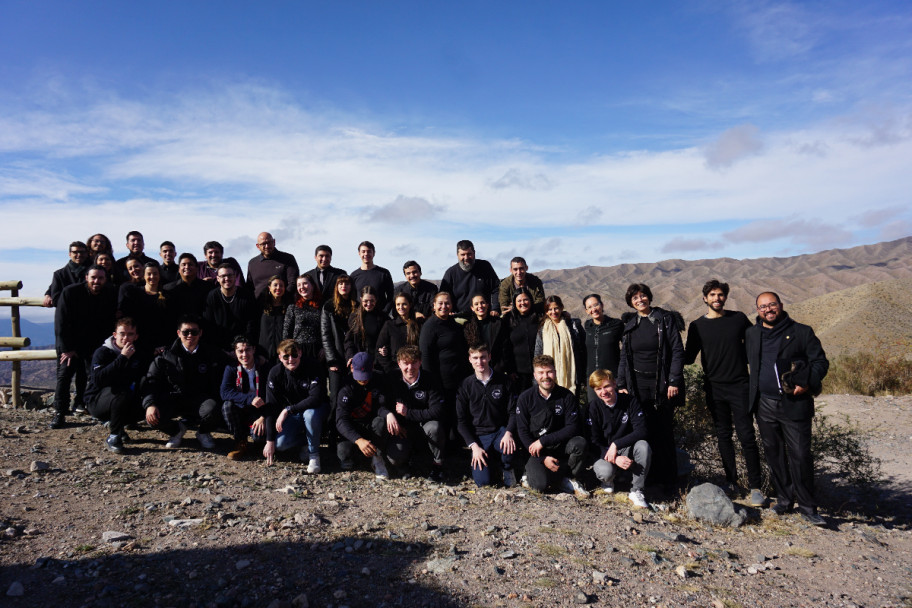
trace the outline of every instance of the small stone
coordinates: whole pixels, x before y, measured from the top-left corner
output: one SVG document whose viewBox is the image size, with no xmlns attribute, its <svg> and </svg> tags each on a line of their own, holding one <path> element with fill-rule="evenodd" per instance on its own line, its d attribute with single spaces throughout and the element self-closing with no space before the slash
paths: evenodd
<svg viewBox="0 0 912 608">
<path fill-rule="evenodd" d="M 762 554 L 756 554 L 754 557 L 755 561 L 759 564 L 766 562 L 768 558 L 764 555 Z"/>
<path fill-rule="evenodd" d="M 8 469 L 4 472 L 6 476 L 15 477 L 22 475 L 26 475 L 27 474 L 23 471 L 19 469 Z"/>
<path fill-rule="evenodd" d="M 759 570 L 754 566 L 749 566 L 747 570 L 748 573 L 754 575 L 752 574 L 757 574 Z"/>
<path fill-rule="evenodd" d="M 587 604 L 590 602 L 590 598 L 587 594 L 583 592 L 578 592 L 575 597 L 575 603 L 580 604 Z"/>
<path fill-rule="evenodd" d="M 452 570 L 457 558 L 454 556 L 447 557 L 431 560 L 427 562 L 425 567 L 429 572 L 437 574 L 443 574 L 451 570 Z"/>
<path fill-rule="evenodd" d="M 182 528 L 190 527 L 202 524 L 204 519 L 172 519 L 166 523 L 168 523 L 171 526 Z"/>
<path fill-rule="evenodd" d="M 595 570 L 592 570 L 592 579 L 595 584 L 603 584 L 607 582 L 607 573 Z"/>
<path fill-rule="evenodd" d="M 501 553 L 499 557 L 503 559 L 512 559 L 516 557 L 517 557 L 517 555 L 514 551 L 510 550 L 508 550 L 502 553 Z"/>
<path fill-rule="evenodd" d="M 51 466 L 47 463 L 42 461 L 31 461 L 30 467 L 30 471 L 32 472 L 48 470 Z"/>
<path fill-rule="evenodd" d="M 52 584 L 61 584 L 65 583 L 66 580 L 64 576 L 57 576 L 52 582 Z"/>
<path fill-rule="evenodd" d="M 19 597 L 24 595 L 24 588 L 21 582 L 16 581 L 11 584 L 6 593 L 7 596 L 12 597 Z"/>
<path fill-rule="evenodd" d="M 295 608 L 309 608 L 309 601 L 307 595 L 303 593 L 301 593 L 292 600 L 292 606 Z"/>
<path fill-rule="evenodd" d="M 102 534 L 102 539 L 104 542 L 111 543 L 130 540 L 134 537 L 124 532 L 112 531 L 107 531 Z"/>
<path fill-rule="evenodd" d="M 241 570 L 249 566 L 251 562 L 249 560 L 243 559 L 245 560 L 239 560 L 235 565 L 236 569 Z"/>
<path fill-rule="evenodd" d="M 675 572 L 680 578 L 685 579 L 689 577 L 690 573 L 684 565 L 680 565 L 676 567 Z"/>
<path fill-rule="evenodd" d="M 344 599 L 347 597 L 347 593 L 344 589 L 340 589 L 335 591 L 334 591 L 333 595 L 334 599 L 339 600 Z"/>
<path fill-rule="evenodd" d="M 361 574 L 365 576 L 369 576 L 371 575 L 371 571 L 368 567 L 364 567 L 361 571 Z"/>
</svg>

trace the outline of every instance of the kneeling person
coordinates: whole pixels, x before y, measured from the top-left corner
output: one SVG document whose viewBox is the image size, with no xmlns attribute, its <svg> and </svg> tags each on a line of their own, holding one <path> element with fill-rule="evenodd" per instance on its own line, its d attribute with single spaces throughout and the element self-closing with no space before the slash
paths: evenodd
<svg viewBox="0 0 912 608">
<path fill-rule="evenodd" d="M 447 431 L 443 422 L 444 404 L 442 390 L 434 378 L 428 373 L 421 374 L 421 354 L 418 346 L 410 345 L 399 348 L 396 356 L 400 373 L 390 381 L 389 401 L 394 407 L 381 406 L 378 413 L 386 421 L 387 445 L 387 456 L 395 466 L 406 466 L 417 442 L 424 443 L 430 452 L 433 461 L 430 480 L 440 482 L 444 480 L 443 460 Z"/>
<path fill-rule="evenodd" d="M 137 344 L 138 335 L 134 320 L 125 316 L 116 322 L 114 333 L 93 353 L 90 378 L 85 398 L 90 414 L 101 421 L 109 421 L 109 433 L 104 445 L 109 451 L 119 454 L 123 453 L 124 426 L 142 418 L 142 402 L 140 388 L 151 361 L 151 353 Z"/>
<path fill-rule="evenodd" d="M 282 410 L 276 420 L 276 429 L 279 433 L 275 449 L 282 451 L 301 446 L 299 457 L 303 462 L 306 458 L 308 462 L 307 472 L 313 474 L 321 472 L 321 463 L 319 450 L 322 428 L 329 409 L 326 393 L 325 379 L 320 377 L 317 362 L 304 358 L 301 349 L 293 339 L 286 339 L 279 343 L 277 351 L 280 362 L 270 370 L 267 386 L 267 403 Z"/>
<path fill-rule="evenodd" d="M 557 384 L 554 358 L 548 355 L 538 355 L 533 360 L 533 374 L 537 384 L 524 391 L 518 398 L 516 410 L 516 422 L 519 438 L 530 454 L 526 467 L 526 483 L 533 489 L 540 491 L 556 489 L 583 497 L 589 495 L 578 480 L 584 469 L 587 441 L 582 435 L 578 403 L 573 393 Z"/>
<path fill-rule="evenodd" d="M 351 379 L 338 391 L 336 409 L 336 425 L 341 438 L 337 445 L 337 454 L 343 470 L 349 471 L 354 469 L 358 452 L 371 460 L 371 464 L 378 480 L 389 480 L 389 475 L 382 452 L 385 447 L 386 420 L 378 414 L 380 408 L 386 404 L 385 390 L 379 380 L 373 377 L 373 359 L 368 353 L 360 352 L 353 357 L 351 365 Z"/>
<path fill-rule="evenodd" d="M 230 451 L 227 456 L 229 460 L 243 460 L 248 454 L 248 435 L 255 438 L 266 437 L 266 446 L 263 453 L 267 460 L 267 465 L 271 465 L 275 449 L 276 434 L 275 423 L 275 408 L 269 406 L 265 398 L 266 389 L 260 380 L 268 375 L 268 371 L 257 367 L 255 359 L 255 346 L 246 336 L 237 336 L 233 342 L 233 350 L 238 361 L 238 365 L 228 364 L 224 369 L 220 391 L 223 418 L 235 442 L 234 450 Z"/>
<path fill-rule="evenodd" d="M 635 506 L 643 508 L 649 507 L 643 493 L 653 451 L 646 440 L 647 434 L 645 417 L 634 394 L 619 394 L 613 373 L 608 370 L 596 370 L 590 375 L 589 386 L 596 392 L 596 398 L 589 403 L 588 418 L 591 446 L 597 457 L 592 468 L 601 485 L 601 489 L 606 492 L 613 492 L 616 469 L 630 470 L 633 478 L 629 499 Z"/>
<path fill-rule="evenodd" d="M 178 322 L 177 339 L 171 347 L 155 358 L 149 369 L 145 382 L 143 403 L 146 421 L 150 426 L 166 433 L 170 437 L 165 447 L 179 448 L 187 428 L 183 422 L 174 419 L 182 416 L 199 420 L 197 439 L 203 449 L 212 449 L 216 445 L 210 433 L 221 423 L 221 414 L 219 394 L 220 385 L 227 358 L 223 352 L 212 346 L 201 342 L 202 332 L 199 319 L 194 316 L 185 316 Z"/>
<path fill-rule="evenodd" d="M 472 451 L 471 470 L 473 479 L 478 487 L 492 484 L 491 469 L 495 461 L 487 462 L 493 453 L 499 456 L 499 465 L 502 472 L 504 486 L 509 488 L 515 485 L 515 476 L 513 470 L 513 457 L 515 450 L 515 397 L 509 379 L 506 375 L 491 368 L 489 347 L 484 343 L 469 347 L 469 361 L 475 373 L 463 381 L 458 391 L 456 401 L 459 432 Z"/>
</svg>

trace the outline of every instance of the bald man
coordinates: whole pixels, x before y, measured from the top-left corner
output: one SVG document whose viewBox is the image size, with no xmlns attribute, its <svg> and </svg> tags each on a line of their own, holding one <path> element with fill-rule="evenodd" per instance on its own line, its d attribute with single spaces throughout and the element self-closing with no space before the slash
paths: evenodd
<svg viewBox="0 0 912 608">
<path fill-rule="evenodd" d="M 262 232 L 257 236 L 256 246 L 260 253 L 248 262 L 247 281 L 253 288 L 255 297 L 259 297 L 266 288 L 270 277 L 277 275 L 285 279 L 287 288 L 293 289 L 299 273 L 299 268 L 295 258 L 292 254 L 281 251 L 276 248 L 276 242 L 273 236 L 267 232 Z"/>
</svg>

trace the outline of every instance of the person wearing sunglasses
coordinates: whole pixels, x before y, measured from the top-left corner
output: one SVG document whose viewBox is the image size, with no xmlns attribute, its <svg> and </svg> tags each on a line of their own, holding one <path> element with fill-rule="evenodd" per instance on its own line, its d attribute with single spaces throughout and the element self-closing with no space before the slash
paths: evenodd
<svg viewBox="0 0 912 608">
<path fill-rule="evenodd" d="M 163 432 L 169 437 L 165 447 L 176 448 L 180 446 L 187 428 L 180 418 L 184 417 L 199 422 L 196 436 L 201 448 L 212 449 L 216 446 L 210 432 L 220 424 L 222 415 L 221 408 L 220 388 L 223 372 L 228 362 L 227 356 L 219 349 L 201 341 L 202 335 L 201 323 L 198 317 L 188 315 L 180 318 L 177 325 L 177 339 L 170 348 L 154 359 L 146 378 L 143 402 L 146 421 L 150 426 Z"/>
<path fill-rule="evenodd" d="M 53 273 L 52 281 L 44 296 L 43 307 L 55 307 L 61 292 L 66 287 L 83 281 L 89 262 L 88 250 L 86 244 L 80 241 L 75 241 L 69 244 L 69 260 L 66 265 Z"/>
</svg>

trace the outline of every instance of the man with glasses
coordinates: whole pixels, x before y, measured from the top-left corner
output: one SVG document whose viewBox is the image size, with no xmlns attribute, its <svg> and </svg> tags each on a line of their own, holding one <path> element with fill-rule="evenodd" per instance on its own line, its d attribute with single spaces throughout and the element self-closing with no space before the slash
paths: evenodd
<svg viewBox="0 0 912 608">
<path fill-rule="evenodd" d="M 55 307 L 59 297 L 64 288 L 83 281 L 84 279 L 89 258 L 86 244 L 80 241 L 75 241 L 69 244 L 69 260 L 66 265 L 53 273 L 52 282 L 44 296 L 43 307 Z"/>
<path fill-rule="evenodd" d="M 259 297 L 267 287 L 270 278 L 275 275 L 284 277 L 287 286 L 294 286 L 299 273 L 299 268 L 294 255 L 276 249 L 276 241 L 269 232 L 261 232 L 257 238 L 256 246 L 261 253 L 249 260 L 247 274 L 247 283 L 253 288 L 255 299 Z"/>
<path fill-rule="evenodd" d="M 811 449 L 812 420 L 814 415 L 814 396 L 820 393 L 821 383 L 827 372 L 829 364 L 821 344 L 811 327 L 796 322 L 784 311 L 779 296 L 773 292 L 763 292 L 756 298 L 757 322 L 745 332 L 745 344 L 749 369 L 749 402 L 756 416 L 777 500 L 771 510 L 780 515 L 787 513 L 796 501 L 804 520 L 814 526 L 824 526 L 827 522 L 818 514 L 814 494 L 814 467 Z"/>
<path fill-rule="evenodd" d="M 202 332 L 200 321 L 197 317 L 189 315 L 181 318 L 177 326 L 177 340 L 172 347 L 155 358 L 149 369 L 143 389 L 145 418 L 150 427 L 160 430 L 170 437 L 165 447 L 178 448 L 188 427 L 178 418 L 185 417 L 199 421 L 197 439 L 202 448 L 211 449 L 216 446 L 210 432 L 220 424 L 221 413 L 220 386 L 227 360 L 226 355 L 216 348 L 201 342 Z"/>
<path fill-rule="evenodd" d="M 226 352 L 232 348 L 232 341 L 237 335 L 252 336 L 256 334 L 257 326 L 256 305 L 249 293 L 238 287 L 235 270 L 230 263 L 225 262 L 218 267 L 216 278 L 218 289 L 211 290 L 208 295 L 203 316 L 209 330 L 208 341 Z"/>
</svg>

